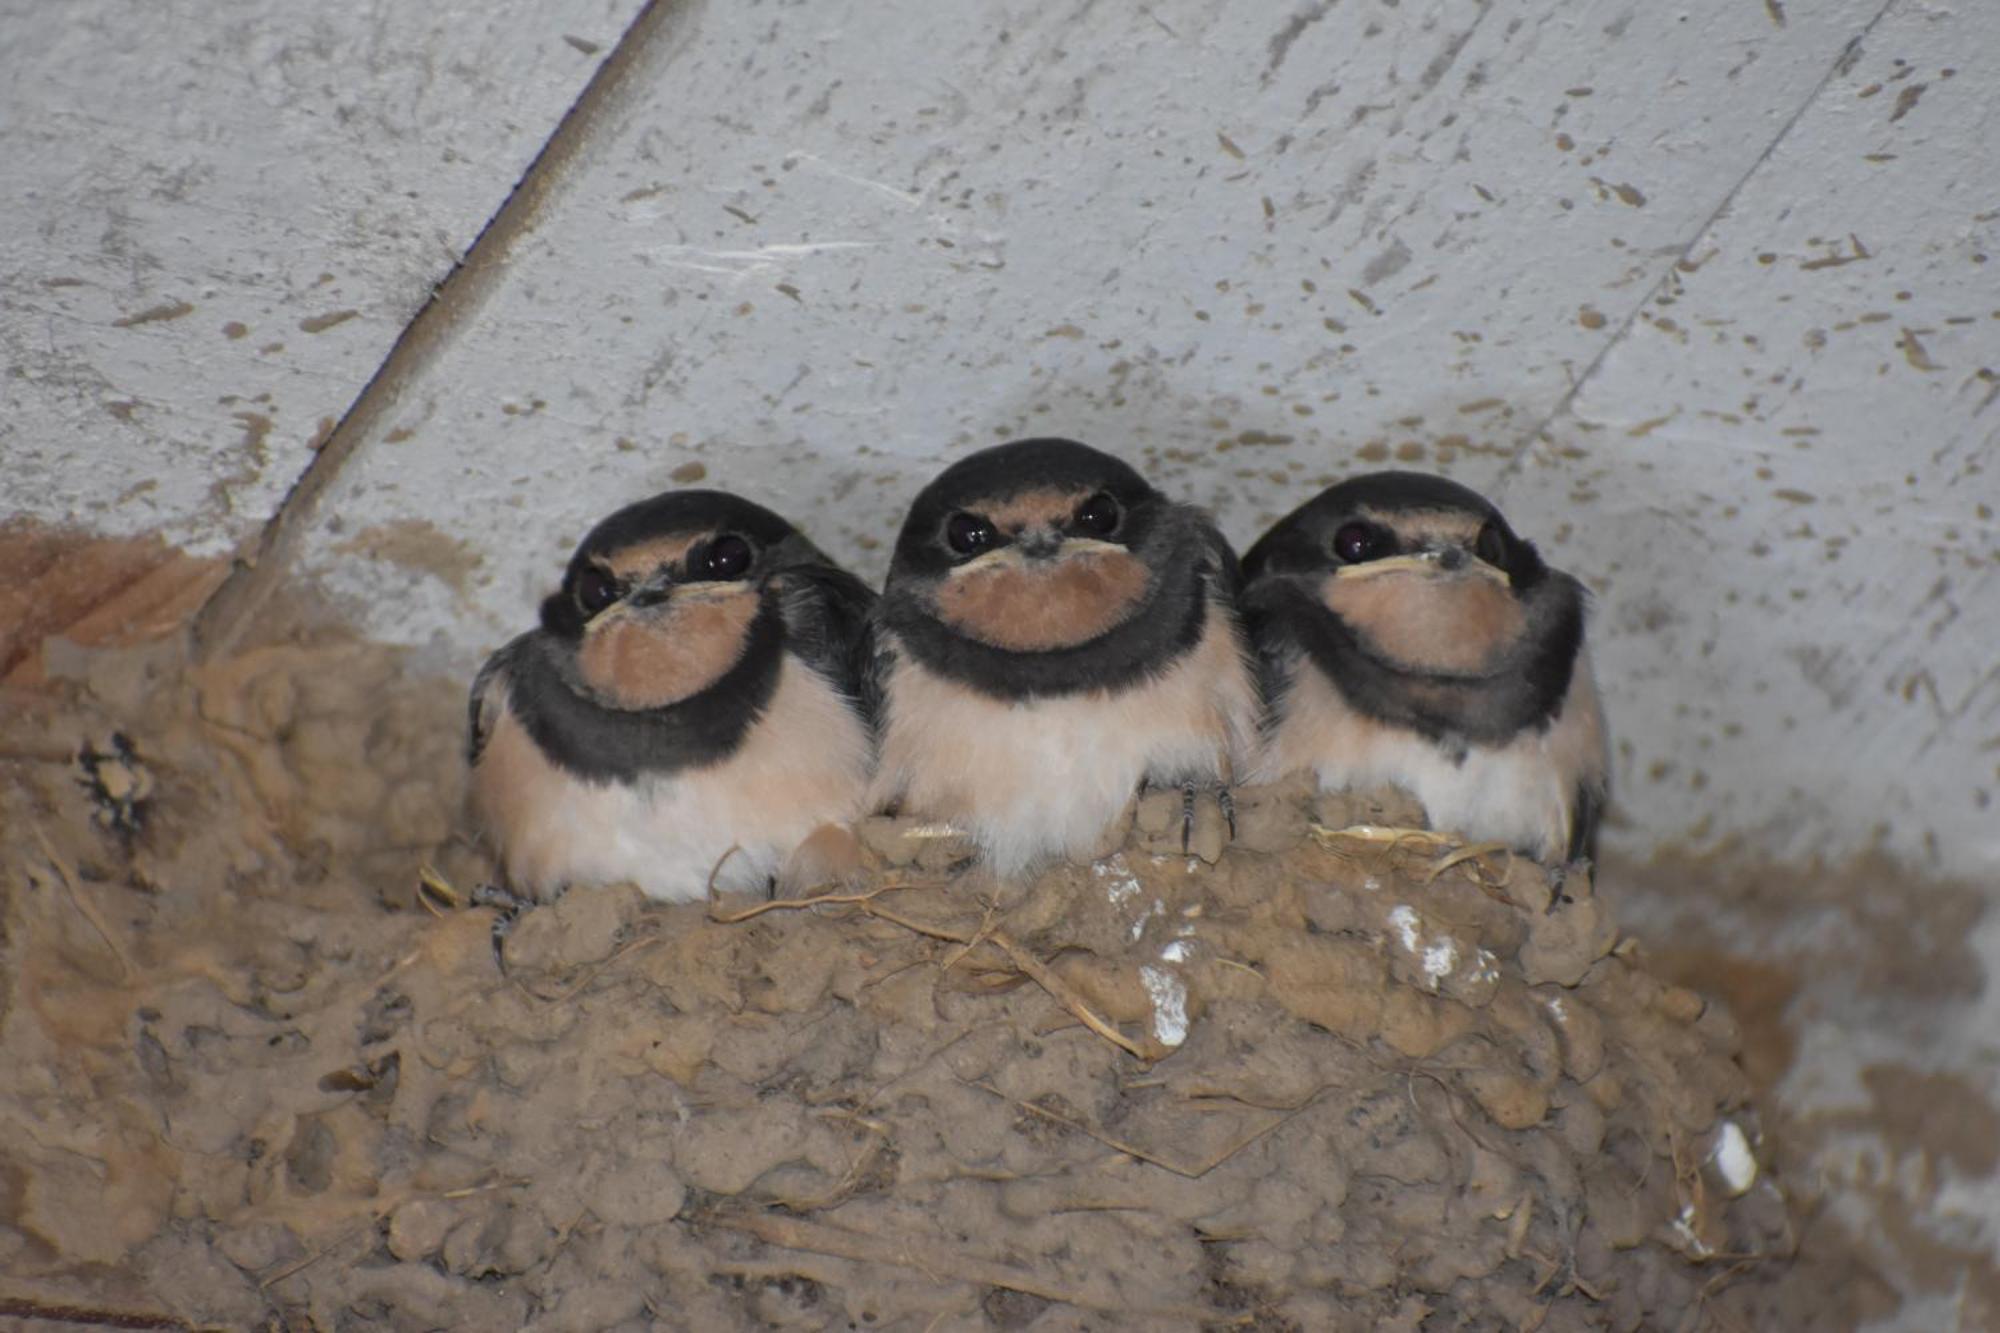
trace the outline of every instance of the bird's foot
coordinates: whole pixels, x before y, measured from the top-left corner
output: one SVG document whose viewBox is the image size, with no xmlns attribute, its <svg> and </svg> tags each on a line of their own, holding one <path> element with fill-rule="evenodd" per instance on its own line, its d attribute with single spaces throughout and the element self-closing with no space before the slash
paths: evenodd
<svg viewBox="0 0 2000 1333">
<path fill-rule="evenodd" d="M 496 913 L 491 929 L 491 944 L 496 963 L 504 976 L 507 970 L 504 949 L 505 940 L 520 917 L 533 903 L 531 899 L 523 897 L 502 886 L 484 882 L 472 890 L 468 899 L 470 907 L 492 907 Z"/>
</svg>

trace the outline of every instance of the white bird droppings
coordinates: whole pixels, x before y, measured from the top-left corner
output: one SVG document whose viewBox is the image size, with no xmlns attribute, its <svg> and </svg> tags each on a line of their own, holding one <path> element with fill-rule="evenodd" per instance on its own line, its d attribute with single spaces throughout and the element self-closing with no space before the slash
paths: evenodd
<svg viewBox="0 0 2000 1333">
<path fill-rule="evenodd" d="M 1735 1122 L 1725 1120 L 1722 1125 L 1708 1159 L 1715 1164 L 1732 1197 L 1741 1196 L 1755 1181 L 1758 1174 L 1758 1163 L 1744 1133 Z"/>
<path fill-rule="evenodd" d="M 1400 903 L 1389 912 L 1388 921 L 1396 930 L 1403 947 L 1408 951 L 1415 953 L 1419 947 L 1419 920 L 1413 908 Z"/>
<path fill-rule="evenodd" d="M 1108 862 L 1098 862 L 1092 865 L 1093 876 L 1109 880 L 1106 886 L 1107 900 L 1113 905 L 1119 905 L 1139 891 L 1140 885 L 1127 866 L 1122 855 L 1112 857 Z"/>
<path fill-rule="evenodd" d="M 1421 936 L 1421 921 L 1415 909 L 1401 903 L 1390 911 L 1387 919 L 1405 950 L 1419 956 L 1428 987 L 1435 990 L 1442 979 L 1452 973 L 1459 961 L 1458 942 L 1448 935 L 1441 935 L 1426 945 Z"/>
<path fill-rule="evenodd" d="M 1712 1248 L 1699 1237 L 1692 1224 L 1695 1217 L 1694 1204 L 1685 1204 L 1672 1226 L 1683 1242 L 1688 1255 L 1698 1260 L 1709 1257 L 1713 1252 Z"/>
<path fill-rule="evenodd" d="M 1184 984 L 1175 974 L 1145 964 L 1138 973 L 1153 1003 L 1153 1033 L 1157 1040 L 1168 1047 L 1177 1047 L 1185 1041 L 1188 1029 L 1187 992 Z"/>
<path fill-rule="evenodd" d="M 1133 941 L 1137 941 L 1143 932 L 1147 922 L 1155 916 L 1163 914 L 1166 909 L 1163 901 L 1156 898 L 1150 907 L 1135 920 L 1129 929 L 1128 938 Z"/>
<path fill-rule="evenodd" d="M 1452 972 L 1458 962 L 1458 951 L 1456 942 L 1446 935 L 1423 950 L 1423 969 L 1433 989 L 1439 981 Z"/>
</svg>

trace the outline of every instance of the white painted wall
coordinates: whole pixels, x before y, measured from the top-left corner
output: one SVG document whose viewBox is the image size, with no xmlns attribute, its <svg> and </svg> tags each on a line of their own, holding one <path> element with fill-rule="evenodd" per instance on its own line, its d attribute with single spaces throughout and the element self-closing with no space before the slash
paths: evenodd
<svg viewBox="0 0 2000 1333">
<path fill-rule="evenodd" d="M 1876 836 L 1930 868 L 1999 869 L 2000 484 L 1980 471 L 2000 428 L 2000 167 L 2000 7 L 1915 0 L 1704 4 L 1321 0 L 1293 5 L 823 2 L 691 4 L 644 56 L 640 94 L 606 118 L 486 302 L 426 362 L 319 508 L 301 564 L 374 634 L 430 646 L 456 671 L 528 623 L 576 537 L 601 513 L 694 474 L 771 502 L 871 576 L 910 496 L 956 452 L 1021 433 L 1070 433 L 1129 454 L 1172 491 L 1210 506 L 1240 543 L 1323 482 L 1379 459 L 1441 468 L 1496 495 L 1520 527 L 1599 590 L 1594 636 L 1617 734 L 1625 848 L 1755 833 L 1782 851 L 1840 852 Z M 158 526 L 205 550 L 234 543 L 280 499 L 322 417 L 340 413 L 458 246 L 467 245 L 596 61 L 562 39 L 612 40 L 632 4 L 343 9 L 238 0 L 227 20 L 189 6 L 135 36 L 123 6 L 12 7 L 1 148 L 33 181 L 0 201 L 8 379 L 2 477 L 17 506 L 121 530 Z M 260 462 L 240 417 L 263 392 L 278 409 Z M 183 300 L 194 312 L 120 327 L 118 319 Z M 300 322 L 352 307 L 362 315 L 313 336 Z"/>
<path fill-rule="evenodd" d="M 230 550 L 268 518 L 409 321 L 507 195 L 638 8 L 637 0 L 457 0 L 447 3 L 275 0 L 0 0 L 0 517 L 13 510 L 121 534 L 155 531 L 202 555 Z"/>
<path fill-rule="evenodd" d="M 2000 863 L 2000 351 L 2000 6 L 1897 2 L 1726 200 L 1556 421 L 1509 497 L 1540 488 L 1584 498 L 1566 554 L 1604 580 L 1599 640 L 1628 754 L 1620 766 L 1625 811 L 1648 831 L 1753 829 L 1780 853 L 1834 852 L 1876 833 L 1916 861 L 1989 877 Z"/>
</svg>

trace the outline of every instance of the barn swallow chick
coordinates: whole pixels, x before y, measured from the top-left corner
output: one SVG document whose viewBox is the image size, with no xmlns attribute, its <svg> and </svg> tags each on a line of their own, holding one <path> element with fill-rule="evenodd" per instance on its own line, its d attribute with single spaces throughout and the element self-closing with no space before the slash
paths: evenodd
<svg viewBox="0 0 2000 1333">
<path fill-rule="evenodd" d="M 900 534 L 875 620 L 874 680 L 881 699 L 879 765 L 870 805 L 949 822 L 971 836 L 990 870 L 1010 878 L 1048 855 L 1089 856 L 1141 784 L 1186 786 L 1213 785 L 1229 783 L 1254 744 L 1258 703 L 1246 636 L 1240 624 L 1234 554 L 1204 516 L 1159 494 L 1123 461 L 1067 439 L 1035 439 L 986 448 L 948 467 L 917 497 Z"/>
<path fill-rule="evenodd" d="M 513 889 L 544 900 L 568 886 L 632 881 L 653 899 L 701 899 L 709 886 L 736 891 L 798 886 L 823 826 L 845 824 L 859 814 L 869 773 L 870 731 L 857 697 L 870 593 L 777 515 L 733 494 L 683 489 L 628 506 L 597 525 L 576 550 L 559 591 L 543 602 L 540 627 L 501 648 L 478 674 L 471 699 L 471 803 Z"/>
<path fill-rule="evenodd" d="M 1550 864 L 1591 856 L 1607 785 L 1606 733 L 1584 643 L 1585 598 L 1577 579 L 1546 566 L 1532 544 L 1517 537 L 1495 506 L 1464 486 L 1421 472 L 1383 472 L 1352 478 L 1328 489 L 1275 525 L 1244 557 L 1245 599 L 1271 703 L 1259 776 L 1268 780 L 1300 770 L 1315 772 L 1325 790 L 1397 783 L 1423 803 L 1433 827 L 1480 841 L 1499 841 Z"/>
</svg>

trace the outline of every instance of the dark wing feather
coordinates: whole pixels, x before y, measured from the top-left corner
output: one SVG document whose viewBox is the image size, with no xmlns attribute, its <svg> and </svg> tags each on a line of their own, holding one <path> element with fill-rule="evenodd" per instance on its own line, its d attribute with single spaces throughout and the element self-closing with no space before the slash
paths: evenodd
<svg viewBox="0 0 2000 1333">
<path fill-rule="evenodd" d="M 861 580 L 829 564 L 800 564 L 784 571 L 780 583 L 780 611 L 786 627 L 787 647 L 865 709 L 867 696 L 862 683 L 868 672 L 869 639 L 868 620 L 876 596 Z"/>
<path fill-rule="evenodd" d="M 479 670 L 472 685 L 468 701 L 468 724 L 466 754 L 468 765 L 477 764 L 489 739 L 501 699 L 499 693 L 508 687 L 505 673 L 521 639 L 516 639 L 492 655 Z"/>
<path fill-rule="evenodd" d="M 1572 805 L 1571 836 L 1567 859 L 1571 862 L 1586 861 L 1595 863 L 1598 831 L 1608 796 L 1606 785 L 1588 778 L 1578 783 Z"/>
<path fill-rule="evenodd" d="M 862 665 L 859 682 L 859 698 L 863 714 L 879 744 L 886 725 L 890 703 L 888 695 L 888 681 L 897 662 L 897 656 L 889 636 L 883 631 L 878 618 L 872 617 L 867 625 L 862 651 Z"/>
<path fill-rule="evenodd" d="M 1212 593 L 1233 609 L 1240 606 L 1243 590 L 1240 564 L 1236 553 L 1217 527 L 1197 512 L 1195 516 L 1196 533 L 1199 545 L 1198 559 Z"/>
<path fill-rule="evenodd" d="M 1258 629 L 1238 556 L 1223 534 L 1204 516 L 1198 516 L 1197 531 L 1200 547 L 1198 559 L 1211 599 L 1224 608 L 1253 676 L 1261 729 L 1272 725 L 1274 706 L 1285 673 L 1278 662 L 1267 654 L 1266 644 Z"/>
<path fill-rule="evenodd" d="M 1285 591 L 1278 579 L 1260 579 L 1249 582 L 1243 592 L 1242 611 L 1254 654 L 1254 665 L 1265 710 L 1264 723 L 1267 732 L 1276 725 L 1285 694 L 1304 650 L 1296 636 L 1290 632 L 1282 603 Z"/>
</svg>

